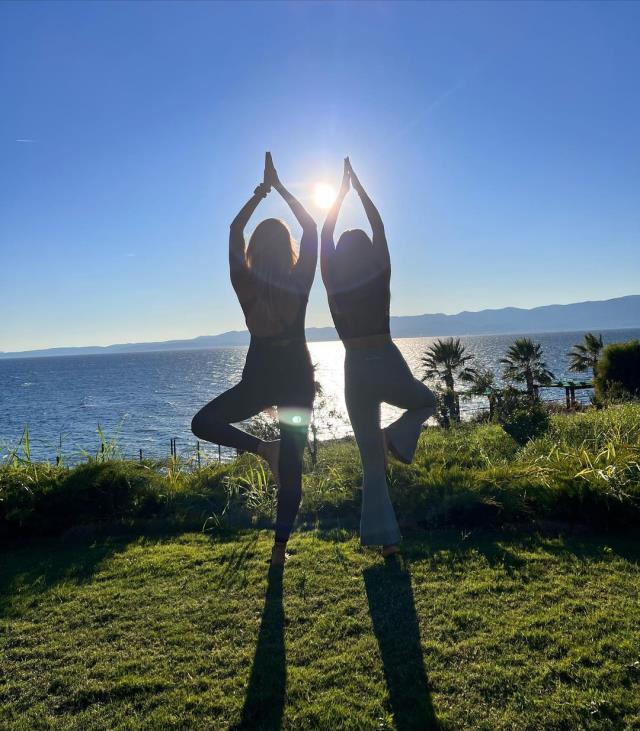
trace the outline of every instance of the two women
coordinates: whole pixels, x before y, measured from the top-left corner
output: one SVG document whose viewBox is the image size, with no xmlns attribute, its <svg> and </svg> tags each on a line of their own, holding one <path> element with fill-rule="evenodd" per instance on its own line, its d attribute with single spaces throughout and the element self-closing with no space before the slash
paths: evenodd
<svg viewBox="0 0 640 731">
<path fill-rule="evenodd" d="M 272 565 L 284 564 L 286 544 L 300 504 L 302 460 L 314 392 L 313 371 L 305 339 L 304 321 L 309 292 L 315 272 L 318 245 L 316 224 L 298 201 L 283 187 L 267 152 L 264 179 L 231 224 L 229 247 L 231 279 L 244 313 L 251 340 L 241 382 L 208 404 L 195 415 L 191 428 L 198 438 L 260 455 L 268 461 L 279 488 Z M 323 227 L 321 269 L 335 326 L 346 348 L 345 369 L 345 397 L 363 465 L 363 495 L 360 539 L 364 545 L 382 545 L 385 557 L 396 552 L 401 536 L 389 497 L 385 469 L 385 450 L 406 463 L 411 461 L 423 422 L 435 412 L 435 398 L 428 388 L 415 379 L 389 336 L 390 262 L 382 219 L 346 159 L 341 189 Z M 244 229 L 253 211 L 273 187 L 280 193 L 304 230 L 297 258 L 289 229 L 280 221 L 268 218 L 257 226 L 245 251 Z M 339 210 L 351 184 L 360 197 L 374 234 L 371 239 L 361 230 L 345 231 L 334 247 L 333 235 Z M 274 405 L 278 406 L 281 440 L 267 443 L 231 425 Z M 384 401 L 408 410 L 383 432 L 380 427 L 380 403 Z"/>
</svg>

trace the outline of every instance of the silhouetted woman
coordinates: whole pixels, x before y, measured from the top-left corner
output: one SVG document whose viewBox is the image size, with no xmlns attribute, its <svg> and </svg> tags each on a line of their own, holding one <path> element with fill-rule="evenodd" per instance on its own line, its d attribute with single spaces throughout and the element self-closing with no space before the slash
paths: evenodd
<svg viewBox="0 0 640 731">
<path fill-rule="evenodd" d="M 346 404 L 360 453 L 363 467 L 363 490 L 360 531 L 362 545 L 383 545 L 383 555 L 387 556 L 397 552 L 401 535 L 389 496 L 386 475 L 386 448 L 396 458 L 406 463 L 412 462 L 422 425 L 435 411 L 436 401 L 432 392 L 413 376 L 400 352 L 391 340 L 389 322 L 390 292 L 390 261 L 384 227 L 380 214 L 366 193 L 346 158 L 341 189 L 322 229 L 321 244 L 321 270 L 335 327 L 346 348 L 345 365 L 345 394 Z M 344 231 L 334 248 L 334 229 L 343 200 L 351 184 L 359 195 L 372 229 L 372 239 L 361 229 Z M 380 426 L 380 407 L 382 401 L 407 410 L 400 418 L 383 431 Z"/>
<path fill-rule="evenodd" d="M 316 224 L 303 207 L 281 184 L 269 153 L 266 154 L 264 180 L 230 225 L 229 258 L 231 280 L 241 305 L 251 338 L 241 382 L 204 406 L 192 419 L 192 431 L 198 438 L 260 455 L 269 463 L 279 487 L 272 565 L 284 564 L 286 546 L 301 500 L 302 459 L 314 394 L 313 370 L 305 338 L 304 322 L 309 292 L 315 273 L 318 245 Z M 303 230 L 298 257 L 295 250 L 295 243 L 286 224 L 274 218 L 263 220 L 256 228 L 245 251 L 244 229 L 253 212 L 273 186 L 289 206 Z M 280 441 L 266 442 L 232 425 L 275 405 L 279 408 Z"/>
</svg>

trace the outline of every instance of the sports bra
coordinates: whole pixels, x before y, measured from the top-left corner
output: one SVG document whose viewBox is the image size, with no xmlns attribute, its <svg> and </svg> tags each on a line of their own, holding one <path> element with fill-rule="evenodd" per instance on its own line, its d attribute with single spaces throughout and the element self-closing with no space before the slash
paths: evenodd
<svg viewBox="0 0 640 731">
<path fill-rule="evenodd" d="M 340 291 L 335 291 L 328 296 L 329 306 L 336 329 L 342 341 L 369 336 L 390 334 L 390 270 L 385 268 L 368 281 L 362 284 Z"/>
</svg>

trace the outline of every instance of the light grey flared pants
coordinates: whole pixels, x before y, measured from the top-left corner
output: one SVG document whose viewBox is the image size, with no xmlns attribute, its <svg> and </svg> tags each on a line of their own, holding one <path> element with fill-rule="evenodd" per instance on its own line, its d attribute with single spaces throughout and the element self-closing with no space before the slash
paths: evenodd
<svg viewBox="0 0 640 731">
<path fill-rule="evenodd" d="M 389 495 L 385 466 L 385 450 L 382 430 L 380 424 L 380 404 L 384 402 L 408 410 L 385 430 L 387 439 L 392 445 L 395 453 L 408 463 L 412 460 L 423 423 L 436 412 L 436 398 L 430 389 L 414 377 L 399 350 L 389 338 L 388 343 L 371 347 L 347 348 L 345 360 L 345 396 L 347 408 L 361 457 L 363 472 L 363 491 L 360 530 L 361 544 L 366 545 L 387 545 L 399 543 L 401 534 Z"/>
</svg>

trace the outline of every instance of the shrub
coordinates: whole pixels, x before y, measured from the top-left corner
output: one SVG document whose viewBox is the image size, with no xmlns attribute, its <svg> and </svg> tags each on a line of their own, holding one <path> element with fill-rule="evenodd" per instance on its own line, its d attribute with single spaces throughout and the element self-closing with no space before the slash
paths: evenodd
<svg viewBox="0 0 640 731">
<path fill-rule="evenodd" d="M 280 434 L 279 425 L 277 420 L 272 413 L 260 413 L 252 418 L 250 421 L 243 426 L 244 431 L 265 441 L 272 441 L 280 438 Z"/>
<path fill-rule="evenodd" d="M 496 418 L 506 432 L 517 442 L 522 445 L 544 434 L 548 428 L 550 419 L 548 412 L 540 401 L 534 400 L 520 393 L 514 389 L 506 389 L 496 408 Z"/>
<path fill-rule="evenodd" d="M 601 401 L 616 395 L 640 397 L 640 340 L 635 339 L 627 342 L 610 344 L 604 348 L 596 369 L 595 388 L 597 398 Z"/>
<path fill-rule="evenodd" d="M 3 499 L 0 505 L 0 532 L 9 537 L 13 534 L 54 534 L 62 532 L 70 527 L 103 521 L 115 521 L 127 516 L 150 517 L 156 516 L 167 492 L 161 473 L 132 462 L 108 461 L 103 463 L 90 462 L 71 469 L 49 470 L 30 483 L 25 482 L 26 470 L 14 470 L 3 475 Z"/>
</svg>

